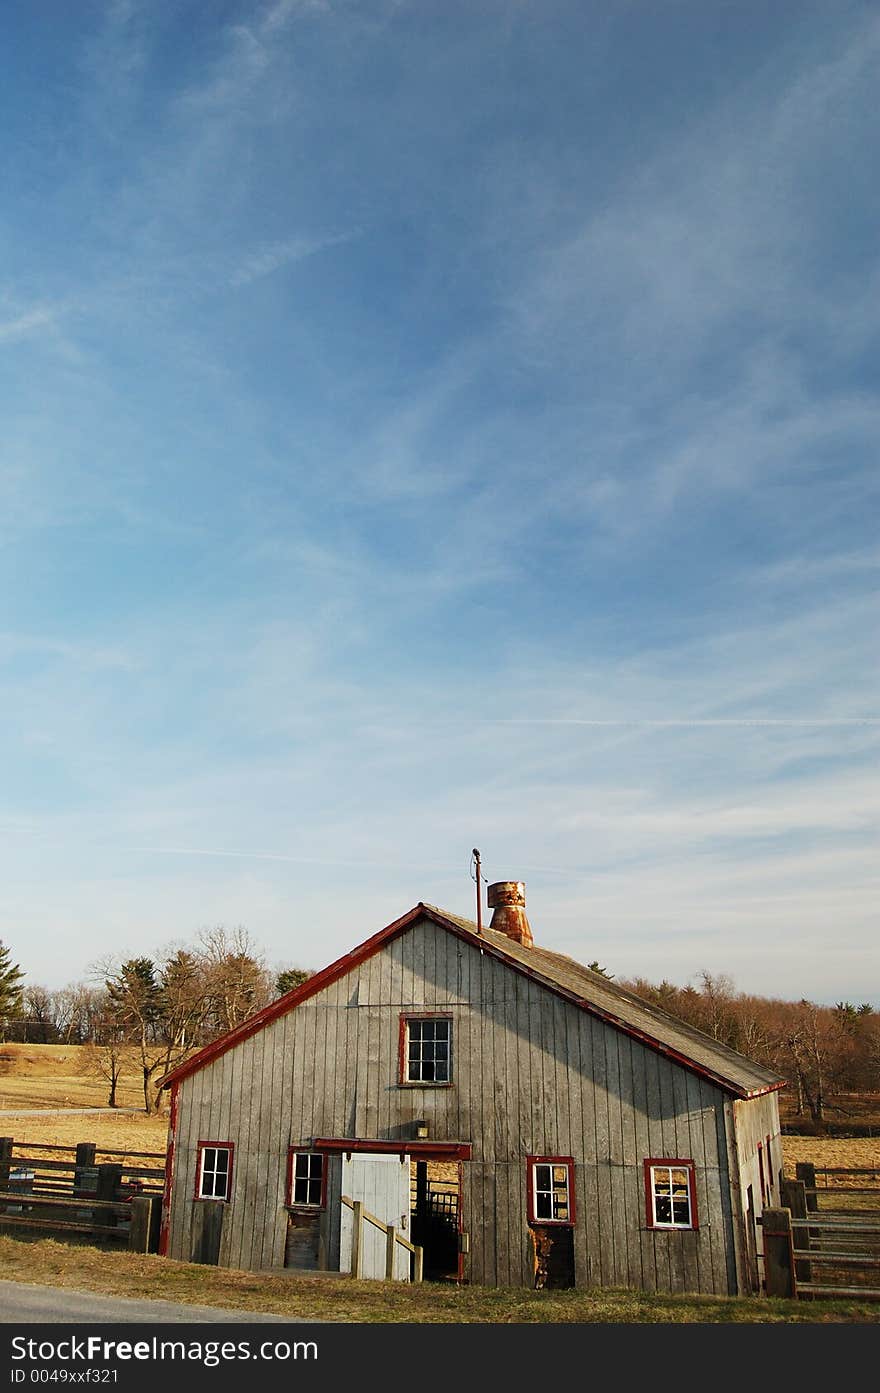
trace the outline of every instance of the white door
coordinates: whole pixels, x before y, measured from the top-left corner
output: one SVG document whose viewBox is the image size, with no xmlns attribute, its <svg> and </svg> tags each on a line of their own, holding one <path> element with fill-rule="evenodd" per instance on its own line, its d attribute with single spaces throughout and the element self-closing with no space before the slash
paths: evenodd
<svg viewBox="0 0 880 1393">
<path fill-rule="evenodd" d="M 342 1194 L 353 1201 L 360 1200 L 364 1209 L 385 1223 L 396 1227 L 403 1237 L 410 1238 L 410 1164 L 408 1155 L 402 1162 L 399 1156 L 353 1152 L 343 1155 L 342 1178 Z M 386 1274 L 386 1234 L 365 1220 L 361 1236 L 361 1275 L 365 1278 L 384 1279 Z M 353 1211 L 344 1203 L 341 1208 L 340 1253 L 340 1272 L 351 1272 Z M 410 1280 L 410 1252 L 397 1243 L 395 1249 L 395 1279 Z"/>
</svg>

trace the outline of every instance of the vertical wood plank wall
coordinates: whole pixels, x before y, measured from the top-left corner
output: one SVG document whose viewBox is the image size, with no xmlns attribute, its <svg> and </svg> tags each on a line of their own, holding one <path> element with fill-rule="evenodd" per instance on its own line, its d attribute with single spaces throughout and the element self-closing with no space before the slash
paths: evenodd
<svg viewBox="0 0 880 1393">
<path fill-rule="evenodd" d="M 231 1142 L 235 1147 L 233 1190 L 223 1229 L 220 1264 L 253 1270 L 283 1265 L 286 1233 L 285 1190 L 288 1146 L 307 1146 L 314 1137 L 410 1138 L 413 1119 L 428 1119 L 431 1140 L 470 1141 L 473 1159 L 462 1164 L 463 1225 L 471 1237 L 465 1276 L 477 1283 L 532 1286 L 533 1256 L 526 1216 L 526 1155 L 572 1155 L 576 1190 L 575 1272 L 578 1285 L 625 1285 L 648 1290 L 726 1293 L 737 1290 L 727 1148 L 722 1091 L 425 920 L 326 988 L 180 1083 L 169 1256 L 190 1259 L 198 1141 Z M 398 1087 L 398 1025 L 400 1011 L 437 1007 L 453 1017 L 453 1087 Z M 649 1156 L 695 1161 L 700 1228 L 695 1232 L 657 1232 L 646 1227 L 643 1161 Z M 777 1099 L 756 1108 L 756 1133 L 769 1130 Z M 331 1202 L 338 1203 L 336 1169 L 331 1171 Z M 746 1118 L 750 1103 L 737 1105 L 737 1117 Z"/>
</svg>

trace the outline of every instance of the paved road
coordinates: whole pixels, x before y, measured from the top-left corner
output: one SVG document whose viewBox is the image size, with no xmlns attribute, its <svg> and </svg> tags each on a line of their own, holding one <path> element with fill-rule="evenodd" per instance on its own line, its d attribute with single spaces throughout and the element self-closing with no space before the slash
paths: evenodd
<svg viewBox="0 0 880 1393">
<path fill-rule="evenodd" d="M 157 1300 L 142 1300 L 98 1295 L 91 1292 L 46 1286 L 35 1286 L 9 1281 L 0 1281 L 0 1324 L 102 1323 L 115 1322 L 210 1323 L 249 1322 L 290 1324 L 288 1317 L 237 1310 L 181 1304 Z"/>
<path fill-rule="evenodd" d="M 49 1115 L 62 1114 L 66 1115 L 99 1114 L 111 1115 L 144 1113 L 144 1108 L 126 1107 L 119 1107 L 112 1110 L 106 1107 L 48 1107 L 46 1108 L 12 1109 L 0 1109 L 0 1116 L 26 1116 L 36 1118 Z"/>
</svg>

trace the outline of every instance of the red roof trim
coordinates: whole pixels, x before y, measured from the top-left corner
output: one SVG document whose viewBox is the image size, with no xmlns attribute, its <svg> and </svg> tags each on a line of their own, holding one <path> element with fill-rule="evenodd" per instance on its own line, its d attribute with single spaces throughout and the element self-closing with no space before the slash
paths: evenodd
<svg viewBox="0 0 880 1393">
<path fill-rule="evenodd" d="M 217 1059 L 229 1049 L 247 1039 L 363 962 L 420 919 L 426 918 L 509 967 L 641 1043 L 704 1078 L 733 1096 L 744 1099 L 753 1099 L 785 1088 L 785 1080 L 753 1090 L 744 1089 L 671 1047 L 590 1002 L 505 953 L 483 937 L 478 938 L 435 909 L 420 902 L 411 910 L 290 992 L 251 1017 L 226 1035 L 212 1042 L 167 1075 L 160 1083 L 161 1089 L 177 1082 Z"/>
<path fill-rule="evenodd" d="M 438 916 L 419 904 L 406 914 L 324 969 L 314 974 L 293 990 L 274 1001 L 225 1035 L 210 1043 L 163 1078 L 159 1086 L 164 1088 L 179 1081 L 217 1059 L 229 1049 L 249 1038 L 263 1028 L 322 990 L 378 951 L 392 938 L 406 929 L 419 918 L 427 916 L 441 922 Z M 449 927 L 447 921 L 442 920 L 443 927 Z"/>
</svg>

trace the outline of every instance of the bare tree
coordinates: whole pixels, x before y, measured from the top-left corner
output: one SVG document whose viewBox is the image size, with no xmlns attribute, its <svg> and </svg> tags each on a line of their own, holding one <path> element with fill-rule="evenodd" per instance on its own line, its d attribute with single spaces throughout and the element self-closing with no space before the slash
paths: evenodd
<svg viewBox="0 0 880 1393">
<path fill-rule="evenodd" d="M 209 929 L 203 929 L 199 935 L 200 957 L 206 981 L 206 989 L 210 1002 L 208 1021 L 210 1032 L 215 1035 L 229 1032 L 272 999 L 272 978 L 245 927 L 240 925 L 231 930 L 219 925 Z"/>
<path fill-rule="evenodd" d="M 137 1049 L 126 1041 L 126 1026 L 118 1019 L 114 1005 L 108 993 L 104 993 L 102 1013 L 96 1020 L 92 1038 L 83 1045 L 85 1072 L 106 1081 L 108 1085 L 107 1107 L 114 1108 L 118 1106 L 117 1094 L 120 1081 L 124 1074 L 136 1071 L 140 1064 Z"/>
<path fill-rule="evenodd" d="M 23 1038 L 32 1043 L 53 1043 L 57 1038 L 57 1031 L 54 1019 L 52 995 L 47 988 L 39 985 L 25 986 L 22 994 L 23 1028 Z"/>
<path fill-rule="evenodd" d="M 142 1079 L 145 1109 L 148 1114 L 160 1111 L 164 1098 L 160 1085 L 162 1077 L 188 1054 L 198 1039 L 207 1008 L 207 985 L 196 957 L 185 950 L 179 950 L 159 966 L 153 959 L 144 957 L 127 960 L 105 976 L 109 1017 L 122 1033 L 122 1040 L 137 1051 Z"/>
</svg>

